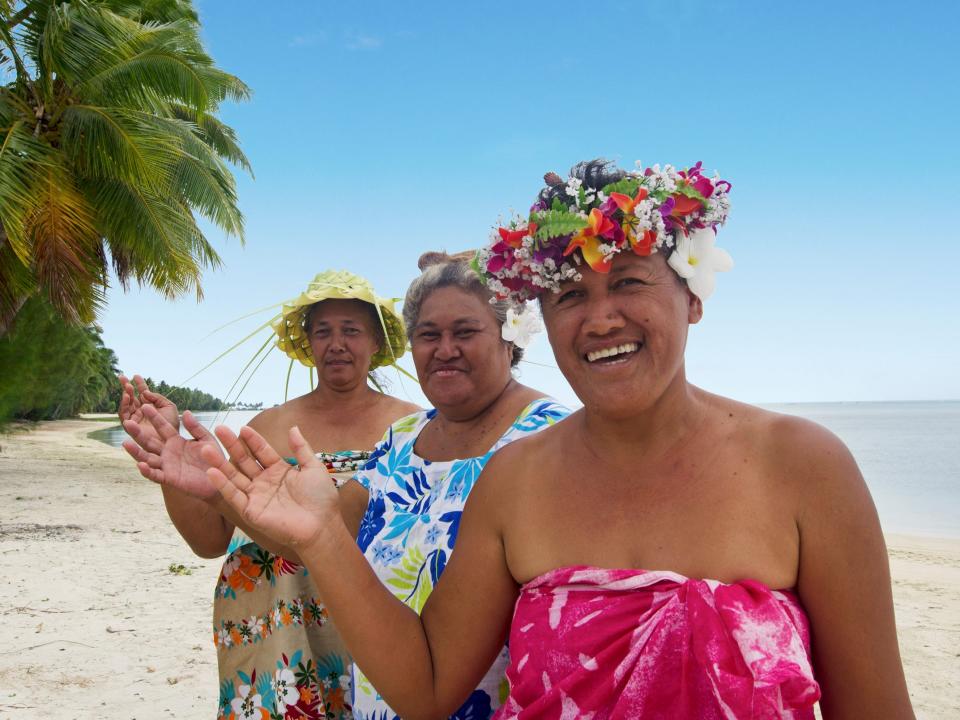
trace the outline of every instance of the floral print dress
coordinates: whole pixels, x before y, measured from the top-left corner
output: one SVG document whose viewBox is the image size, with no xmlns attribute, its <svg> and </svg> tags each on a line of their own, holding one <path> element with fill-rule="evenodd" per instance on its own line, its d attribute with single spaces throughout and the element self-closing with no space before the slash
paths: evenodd
<svg viewBox="0 0 960 720">
<path fill-rule="evenodd" d="M 544 398 L 533 402 L 525 408 L 495 445 L 483 456 L 432 463 L 415 455 L 414 445 L 422 429 L 436 414 L 436 410 L 423 411 L 404 418 L 394 423 L 365 466 L 355 477 L 370 493 L 370 500 L 359 530 L 358 545 L 380 579 L 395 596 L 419 613 L 444 569 L 454 548 L 465 502 L 484 466 L 495 451 L 506 444 L 554 424 L 567 416 L 569 410 L 551 399 Z M 487 720 L 507 696 L 505 673 L 508 657 L 505 647 L 480 685 L 453 717 L 459 720 Z M 354 717 L 358 720 L 393 720 L 397 717 L 358 669 L 354 667 Z"/>
<path fill-rule="evenodd" d="M 214 640 L 217 650 L 220 681 L 218 720 L 351 720 L 350 658 L 304 567 L 265 550 L 240 531 L 236 530 L 219 577 L 214 597 Z M 334 474 L 339 482 L 345 482 L 351 474 Z"/>
</svg>

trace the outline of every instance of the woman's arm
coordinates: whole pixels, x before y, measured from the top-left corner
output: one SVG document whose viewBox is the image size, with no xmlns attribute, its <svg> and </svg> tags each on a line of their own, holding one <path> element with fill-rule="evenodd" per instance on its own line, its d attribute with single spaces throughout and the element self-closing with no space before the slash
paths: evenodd
<svg viewBox="0 0 960 720">
<path fill-rule="evenodd" d="M 226 499 L 247 522 L 281 542 L 293 546 L 307 566 L 356 663 L 398 715 L 407 718 L 445 718 L 463 702 L 483 676 L 503 645 L 518 589 L 506 566 L 499 525 L 496 474 L 486 469 L 467 503 L 455 552 L 420 616 L 392 595 L 372 571 L 340 516 L 337 494 L 329 484 L 316 481 L 327 474 L 295 427 L 290 434 L 290 444 L 301 464 L 301 470 L 269 463 L 261 473 L 248 477 L 227 461 L 207 473 Z"/>
<path fill-rule="evenodd" d="M 914 719 L 903 672 L 897 638 L 887 553 L 874 503 L 852 455 L 836 437 L 813 423 L 799 422 L 784 444 L 782 458 L 788 458 L 790 472 L 803 484 L 798 522 L 800 545 L 798 591 L 811 622 L 815 676 L 822 688 L 821 708 L 824 720 L 882 717 L 892 719 Z"/>
<path fill-rule="evenodd" d="M 143 405 L 144 424 L 149 425 L 149 431 L 139 424 L 128 421 L 123 424 L 132 439 L 124 442 L 122 447 L 138 462 L 138 468 L 143 476 L 161 485 L 167 510 L 172 522 L 193 550 L 202 557 L 217 557 L 226 551 L 235 527 L 239 527 L 261 546 L 274 553 L 299 563 L 299 559 L 292 549 L 275 542 L 247 525 L 239 515 L 225 502 L 206 476 L 206 469 L 223 461 L 224 457 L 216 438 L 188 411 L 183 414 L 183 424 L 194 439 L 183 438 L 166 417 L 149 405 Z M 250 453 L 246 444 L 227 428 L 219 427 L 220 440 L 229 453 L 233 463 L 249 472 L 260 471 L 257 461 Z M 356 483 L 349 483 L 358 487 L 350 490 L 350 499 L 344 506 L 348 526 L 358 528 L 366 505 L 366 491 Z M 274 460 L 282 459 L 259 434 L 254 433 L 260 452 Z"/>
<path fill-rule="evenodd" d="M 267 466 L 274 466 L 273 472 L 282 472 L 291 467 L 286 461 L 251 424 L 241 430 L 239 435 L 235 434 L 228 428 L 221 426 L 216 429 L 216 436 L 227 451 L 231 464 L 247 475 L 259 474 Z M 218 494 L 207 501 L 231 523 L 242 530 L 259 545 L 274 554 L 282 556 L 296 562 L 301 562 L 297 550 L 266 535 L 251 525 Z M 340 489 L 340 511 L 348 531 L 356 538 L 369 498 L 367 490 L 357 482 L 349 482 Z M 207 450 L 201 449 L 204 464 L 203 471 L 210 467 L 216 467 L 225 461 L 218 447 L 209 446 Z M 328 475 L 318 482 L 333 483 Z M 207 432 L 205 428 L 199 428 L 198 432 Z M 204 481 L 209 482 L 204 473 Z"/>
</svg>

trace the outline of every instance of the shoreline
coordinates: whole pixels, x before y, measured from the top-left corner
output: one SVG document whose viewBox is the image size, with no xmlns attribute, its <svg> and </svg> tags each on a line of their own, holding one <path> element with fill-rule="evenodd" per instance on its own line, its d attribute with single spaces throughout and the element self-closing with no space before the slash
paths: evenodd
<svg viewBox="0 0 960 720">
<path fill-rule="evenodd" d="M 46 421 L 0 436 L 0 554 L 8 581 L 0 586 L 0 614 L 5 630 L 0 656 L 0 718 L 150 719 L 215 717 L 218 696 L 216 658 L 210 630 L 213 591 L 221 561 L 196 558 L 169 523 L 158 487 L 140 477 L 124 451 L 87 437 L 88 432 L 106 427 L 102 419 Z M 944 719 L 960 716 L 960 550 L 959 538 L 891 533 L 886 535 L 901 649 L 910 693 L 917 717 Z"/>
</svg>

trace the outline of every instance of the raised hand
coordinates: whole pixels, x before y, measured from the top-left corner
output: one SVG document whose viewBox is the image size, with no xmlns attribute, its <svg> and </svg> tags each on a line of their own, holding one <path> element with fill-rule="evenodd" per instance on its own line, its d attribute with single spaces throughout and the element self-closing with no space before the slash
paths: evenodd
<svg viewBox="0 0 960 720">
<path fill-rule="evenodd" d="M 213 466 L 206 472 L 210 481 L 220 492 L 224 499 L 251 527 L 279 543 L 295 549 L 311 543 L 331 521 L 340 521 L 338 493 L 323 463 L 318 460 L 297 427 L 290 429 L 289 443 L 300 465 L 294 468 L 277 454 L 261 436 L 249 427 L 242 427 L 239 438 L 227 428 L 220 425 L 215 432 L 230 454 L 230 460 L 217 459 L 211 449 L 203 449 L 204 458 Z"/>
<path fill-rule="evenodd" d="M 122 389 L 119 411 L 119 417 L 126 430 L 126 422 L 136 423 L 147 437 L 155 435 L 153 425 L 143 416 L 143 406 L 147 404 L 152 405 L 169 424 L 178 430 L 179 426 L 178 409 L 174 403 L 164 396 L 151 390 L 141 375 L 134 375 L 132 383 L 125 375 L 121 374 L 118 378 Z"/>
<path fill-rule="evenodd" d="M 152 481 L 169 486 L 203 500 L 215 497 L 218 491 L 207 478 L 206 471 L 211 465 L 203 458 L 202 449 L 208 447 L 218 460 L 222 462 L 223 456 L 215 437 L 187 410 L 183 416 L 183 422 L 193 439 L 189 440 L 182 437 L 174 426 L 151 404 L 142 404 L 141 411 L 150 429 L 143 428 L 143 424 L 128 420 L 122 425 L 132 439 L 123 442 L 123 447 L 136 461 L 141 474 Z"/>
</svg>

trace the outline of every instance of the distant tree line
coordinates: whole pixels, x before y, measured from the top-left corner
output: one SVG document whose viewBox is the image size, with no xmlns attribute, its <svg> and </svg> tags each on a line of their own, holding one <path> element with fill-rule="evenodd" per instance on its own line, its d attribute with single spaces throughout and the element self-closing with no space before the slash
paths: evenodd
<svg viewBox="0 0 960 720">
<path fill-rule="evenodd" d="M 263 406 L 263 402 L 250 403 L 246 402 L 239 401 L 235 402 L 227 403 L 227 407 L 232 410 L 262 410 Z"/>
<path fill-rule="evenodd" d="M 181 412 L 185 410 L 198 411 L 216 411 L 228 409 L 228 405 L 220 399 L 198 389 L 187 388 L 170 385 L 163 381 L 155 381 L 150 378 L 144 378 L 151 389 L 165 396 L 175 404 Z"/>
<path fill-rule="evenodd" d="M 42 295 L 35 295 L 25 302 L 10 333 L 0 338 L 0 426 L 11 419 L 46 420 L 73 417 L 82 412 L 116 413 L 120 395 L 117 379 L 118 363 L 115 353 L 103 344 L 100 328 L 95 325 L 77 326 L 66 322 Z M 147 381 L 158 391 L 168 396 L 182 410 L 226 410 L 226 403 L 200 390 L 175 387 L 162 382 Z"/>
</svg>

